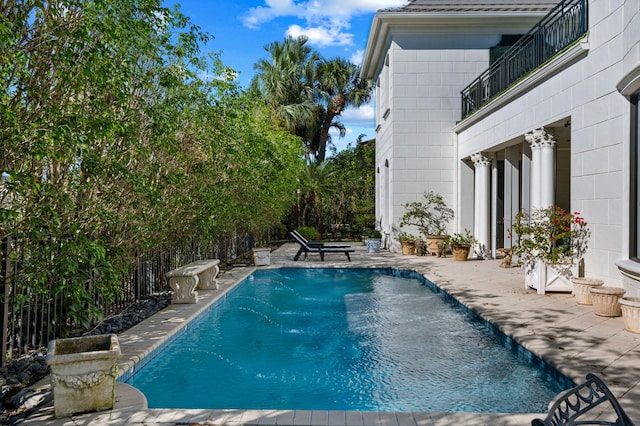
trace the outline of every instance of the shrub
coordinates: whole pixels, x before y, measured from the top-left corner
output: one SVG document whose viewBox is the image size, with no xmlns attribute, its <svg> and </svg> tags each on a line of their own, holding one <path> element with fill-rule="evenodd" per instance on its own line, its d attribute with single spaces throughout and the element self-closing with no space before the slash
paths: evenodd
<svg viewBox="0 0 640 426">
<path fill-rule="evenodd" d="M 300 233 L 305 239 L 310 240 L 314 240 L 318 239 L 318 234 L 315 228 L 311 227 L 301 226 L 296 229 L 298 233 Z"/>
<path fill-rule="evenodd" d="M 432 191 L 424 192 L 424 201 L 411 202 L 404 205 L 406 211 L 400 223 L 400 228 L 406 225 L 415 226 L 426 235 L 445 235 L 448 223 L 454 218 L 454 212 L 452 208 L 447 207 L 442 196 Z"/>
</svg>

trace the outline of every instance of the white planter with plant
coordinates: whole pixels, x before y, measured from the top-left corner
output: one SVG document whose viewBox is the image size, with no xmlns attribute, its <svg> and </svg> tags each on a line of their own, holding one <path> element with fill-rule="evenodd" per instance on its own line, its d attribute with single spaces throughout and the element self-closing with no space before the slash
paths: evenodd
<svg viewBox="0 0 640 426">
<path fill-rule="evenodd" d="M 578 267 L 587 249 L 587 245 L 590 234 L 586 221 L 577 213 L 571 214 L 558 207 L 550 207 L 545 209 L 537 209 L 530 213 L 520 212 L 516 215 L 510 236 L 514 241 L 512 248 L 513 254 L 518 256 L 519 260 L 525 271 L 525 287 L 536 289 L 539 294 L 543 294 L 548 291 L 573 292 L 572 278 L 578 275 Z"/>
<path fill-rule="evenodd" d="M 431 255 L 440 255 L 444 254 L 444 241 L 448 238 L 447 233 L 447 228 L 448 224 L 454 217 L 454 211 L 446 205 L 442 196 L 432 191 L 423 193 L 424 201 L 411 202 L 404 205 L 405 211 L 400 223 L 400 227 L 409 226 L 417 227 L 426 237 L 428 249 Z"/>
</svg>

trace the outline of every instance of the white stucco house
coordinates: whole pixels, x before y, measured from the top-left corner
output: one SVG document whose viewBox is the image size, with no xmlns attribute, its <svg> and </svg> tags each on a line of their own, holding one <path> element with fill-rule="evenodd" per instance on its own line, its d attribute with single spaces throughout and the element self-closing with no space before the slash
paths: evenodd
<svg viewBox="0 0 640 426">
<path fill-rule="evenodd" d="M 441 194 L 456 215 L 449 231 L 458 232 L 468 228 L 493 256 L 498 248 L 511 246 L 507 233 L 517 211 L 557 205 L 571 212 L 580 212 L 592 231 L 584 264 L 585 276 L 602 279 L 607 286 L 625 287 L 627 295 L 640 296 L 640 178 L 637 165 L 640 161 L 639 117 L 640 75 L 640 1 L 636 0 L 456 0 L 412 0 L 402 7 L 377 11 L 373 19 L 360 76 L 376 80 L 377 127 L 376 142 L 376 217 L 392 251 L 400 247 L 395 239 L 406 202 L 420 200 L 425 190 Z"/>
</svg>

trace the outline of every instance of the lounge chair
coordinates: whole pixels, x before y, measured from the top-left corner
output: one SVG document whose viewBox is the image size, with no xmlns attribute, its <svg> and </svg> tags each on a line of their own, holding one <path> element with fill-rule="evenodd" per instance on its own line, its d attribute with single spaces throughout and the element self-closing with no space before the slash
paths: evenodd
<svg viewBox="0 0 640 426">
<path fill-rule="evenodd" d="M 326 243 L 319 241 L 310 241 L 308 240 L 301 234 L 296 230 L 292 230 L 290 234 L 297 236 L 296 241 L 300 240 L 307 244 L 308 246 L 313 247 L 318 247 L 341 248 L 349 248 L 352 246 L 348 245 L 343 245 L 331 244 L 327 245 Z"/>
<path fill-rule="evenodd" d="M 293 260 L 297 262 L 303 252 L 305 254 L 305 258 L 310 253 L 316 253 L 320 254 L 321 260 L 324 261 L 324 255 L 327 253 L 344 253 L 349 261 L 351 261 L 350 257 L 350 253 L 356 251 L 348 246 L 331 246 L 316 242 L 312 242 L 309 244 L 298 232 L 293 231 L 289 233 L 300 246 L 300 247 Z"/>
<path fill-rule="evenodd" d="M 588 425 L 633 426 L 633 423 L 624 411 L 612 393 L 600 378 L 590 372 L 586 377 L 586 382 L 576 386 L 559 395 L 549 410 L 546 419 L 534 419 L 531 424 L 535 426 Z M 615 420 L 608 420 L 615 413 Z M 603 414 L 604 409 L 604 417 L 600 418 Z"/>
</svg>

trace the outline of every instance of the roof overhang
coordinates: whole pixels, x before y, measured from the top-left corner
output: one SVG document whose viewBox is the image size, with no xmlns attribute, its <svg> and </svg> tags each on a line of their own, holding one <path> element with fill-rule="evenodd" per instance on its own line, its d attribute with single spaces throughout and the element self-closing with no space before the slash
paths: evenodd
<svg viewBox="0 0 640 426">
<path fill-rule="evenodd" d="M 514 34 L 525 33 L 547 14 L 543 12 L 506 12 L 424 13 L 379 12 L 374 15 L 363 59 L 360 76 L 363 78 L 376 79 L 380 71 L 394 34 L 442 37 L 444 41 L 448 35 Z"/>
</svg>

